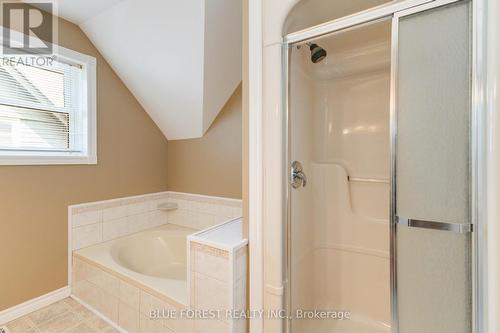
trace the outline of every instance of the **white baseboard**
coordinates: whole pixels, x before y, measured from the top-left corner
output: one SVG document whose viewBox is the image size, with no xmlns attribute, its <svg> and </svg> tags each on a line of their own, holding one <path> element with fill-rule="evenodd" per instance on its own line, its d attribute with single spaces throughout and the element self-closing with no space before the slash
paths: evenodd
<svg viewBox="0 0 500 333">
<path fill-rule="evenodd" d="M 85 302 L 83 301 L 79 298 L 72 294 L 72 295 L 69 296 L 92 312 L 97 316 L 104 320 L 107 323 L 118 331 L 122 333 L 128 333 L 116 323 L 110 319 L 105 316 L 101 313 Z"/>
<path fill-rule="evenodd" d="M 2 311 L 0 311 L 0 325 L 2 325 L 37 310 L 70 296 L 71 292 L 69 286 L 67 286 L 30 300 Z"/>
</svg>

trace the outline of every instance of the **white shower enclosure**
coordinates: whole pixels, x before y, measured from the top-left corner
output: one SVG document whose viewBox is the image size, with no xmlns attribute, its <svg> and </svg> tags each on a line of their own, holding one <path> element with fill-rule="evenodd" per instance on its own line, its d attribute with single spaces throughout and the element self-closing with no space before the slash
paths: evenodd
<svg viewBox="0 0 500 333">
<path fill-rule="evenodd" d="M 480 167 L 477 114 L 475 90 L 474 1 L 432 1 L 417 5 L 400 6 L 395 2 L 288 35 L 284 38 L 284 99 L 287 112 L 286 122 L 287 264 L 287 331 L 294 333 L 423 333 L 460 333 L 481 332 L 480 286 L 476 268 L 480 259 L 477 252 L 477 224 L 478 176 Z M 309 310 L 349 313 L 349 319 L 299 319 L 297 314 Z M 313 56 L 319 47 L 326 51 L 326 58 L 319 60 Z"/>
</svg>

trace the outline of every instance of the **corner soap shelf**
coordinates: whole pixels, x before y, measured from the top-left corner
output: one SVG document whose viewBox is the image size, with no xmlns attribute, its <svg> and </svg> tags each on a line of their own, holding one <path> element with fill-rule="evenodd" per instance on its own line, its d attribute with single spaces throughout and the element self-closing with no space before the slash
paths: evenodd
<svg viewBox="0 0 500 333">
<path fill-rule="evenodd" d="M 157 209 L 161 211 L 173 211 L 178 209 L 178 204 L 176 203 L 162 203 L 157 205 Z"/>
</svg>

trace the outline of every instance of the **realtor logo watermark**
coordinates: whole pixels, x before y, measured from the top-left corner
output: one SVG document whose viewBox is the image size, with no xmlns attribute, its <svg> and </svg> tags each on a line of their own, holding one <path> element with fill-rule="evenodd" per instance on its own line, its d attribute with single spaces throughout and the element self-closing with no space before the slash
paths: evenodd
<svg viewBox="0 0 500 333">
<path fill-rule="evenodd" d="M 21 1 L 0 0 L 2 21 L 4 27 L 2 35 L 3 39 L 2 48 L 3 55 L 30 55 L 49 56 L 54 53 L 54 45 L 56 45 L 57 28 L 57 16 L 55 12 L 55 5 L 53 1 L 41 1 L 35 0 L 19 2 Z"/>
</svg>

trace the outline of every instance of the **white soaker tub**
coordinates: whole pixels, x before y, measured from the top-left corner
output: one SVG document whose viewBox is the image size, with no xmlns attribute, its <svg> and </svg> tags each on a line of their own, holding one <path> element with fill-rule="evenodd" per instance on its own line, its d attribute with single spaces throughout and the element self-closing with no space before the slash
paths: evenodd
<svg viewBox="0 0 500 333">
<path fill-rule="evenodd" d="M 187 305 L 187 247 L 186 242 L 187 236 L 198 230 L 168 224 L 156 228 L 147 230 L 75 251 L 76 255 L 96 263 L 109 271 L 116 273 L 163 294 L 182 304 Z"/>
</svg>

